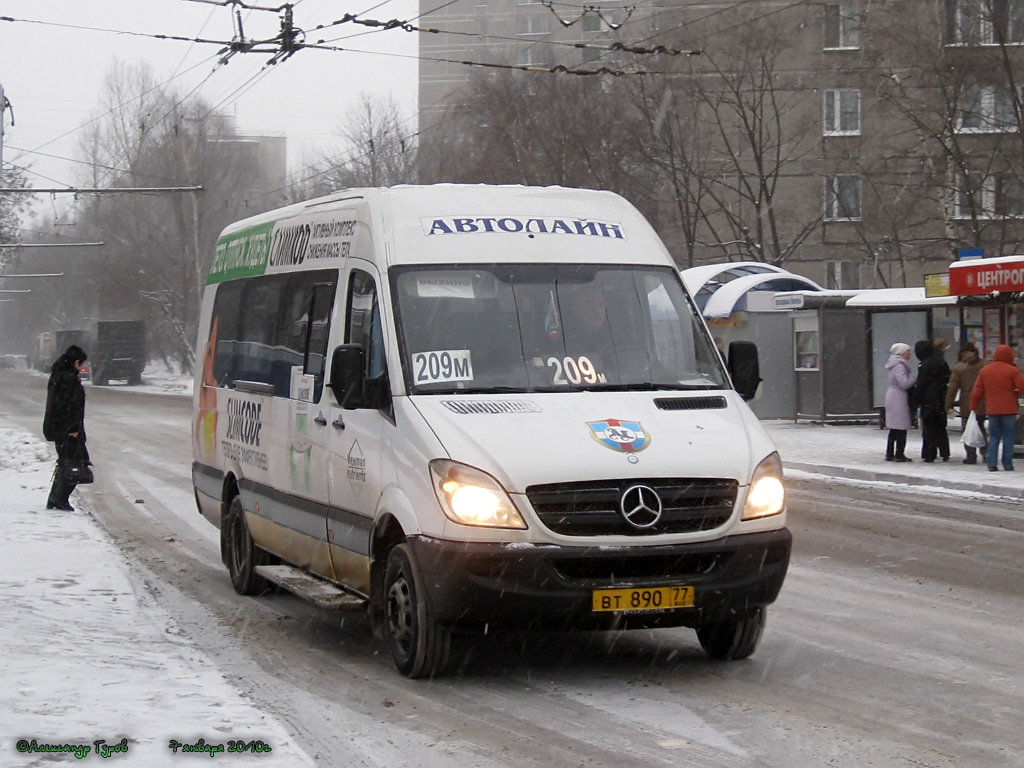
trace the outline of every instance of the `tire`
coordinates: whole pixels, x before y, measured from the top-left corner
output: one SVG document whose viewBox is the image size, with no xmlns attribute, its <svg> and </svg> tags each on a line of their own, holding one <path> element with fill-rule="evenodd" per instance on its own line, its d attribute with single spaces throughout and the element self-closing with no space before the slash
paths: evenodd
<svg viewBox="0 0 1024 768">
<path fill-rule="evenodd" d="M 450 654 L 451 631 L 432 619 L 426 602 L 421 577 L 409 544 L 403 543 L 394 547 L 389 554 L 385 571 L 384 592 L 385 615 L 384 624 L 385 636 L 396 667 L 405 676 L 414 679 L 440 676 L 446 673 Z"/>
<path fill-rule="evenodd" d="M 270 583 L 254 571 L 257 566 L 271 564 L 271 555 L 255 545 L 248 528 L 239 496 L 234 496 L 231 501 L 226 521 L 227 525 L 227 564 L 233 587 L 238 594 L 245 595 L 262 594 L 269 589 Z"/>
<path fill-rule="evenodd" d="M 766 622 L 767 609 L 759 607 L 756 611 L 743 618 L 707 624 L 697 628 L 698 639 L 706 654 L 711 658 L 724 661 L 745 659 L 755 651 L 761 639 Z"/>
</svg>

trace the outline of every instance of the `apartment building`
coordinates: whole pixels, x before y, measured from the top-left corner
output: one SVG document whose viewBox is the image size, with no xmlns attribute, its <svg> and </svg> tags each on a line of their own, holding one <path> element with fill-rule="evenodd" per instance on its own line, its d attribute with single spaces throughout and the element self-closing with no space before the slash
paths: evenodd
<svg viewBox="0 0 1024 768">
<path fill-rule="evenodd" d="M 622 0 L 606 0 L 588 5 L 559 3 L 536 0 L 457 0 L 452 3 L 439 4 L 425 1 L 421 5 L 420 25 L 442 32 L 421 32 L 419 48 L 421 60 L 419 81 L 420 130 L 427 130 L 442 120 L 445 109 L 463 98 L 470 83 L 474 64 L 536 68 L 542 70 L 558 66 L 578 68 L 593 64 L 600 66 L 612 60 L 611 52 L 602 48 L 619 41 L 618 28 L 626 24 L 629 38 L 656 33 L 657 16 L 651 2 L 632 3 Z"/>
<path fill-rule="evenodd" d="M 468 98 L 475 64 L 525 67 L 522 78 L 572 77 L 550 69 L 610 67 L 623 76 L 602 75 L 609 89 L 621 89 L 621 120 L 636 120 L 640 159 L 654 163 L 657 178 L 641 201 L 682 267 L 724 260 L 769 261 L 834 288 L 922 286 L 926 274 L 943 273 L 962 252 L 992 256 L 1020 253 L 1024 245 L 1024 0 L 841 0 L 821 2 L 656 0 L 652 2 L 580 4 L 510 0 L 458 0 L 436 9 L 424 2 L 421 25 L 445 31 L 421 34 L 420 107 L 423 136 L 444 125 L 446 110 Z M 613 49 L 616 42 L 648 49 L 660 44 L 674 51 L 700 50 L 698 56 L 634 54 Z"/>
</svg>

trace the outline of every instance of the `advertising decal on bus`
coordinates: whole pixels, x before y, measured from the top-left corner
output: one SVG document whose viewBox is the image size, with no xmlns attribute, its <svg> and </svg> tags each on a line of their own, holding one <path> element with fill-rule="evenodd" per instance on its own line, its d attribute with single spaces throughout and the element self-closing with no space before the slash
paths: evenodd
<svg viewBox="0 0 1024 768">
<path fill-rule="evenodd" d="M 233 279 L 256 276 L 279 271 L 288 271 L 314 262 L 318 268 L 331 260 L 343 260 L 350 254 L 356 229 L 356 220 L 343 210 L 300 217 L 287 222 L 268 222 L 243 229 L 221 237 L 216 244 L 207 282 L 211 284 Z"/>
</svg>

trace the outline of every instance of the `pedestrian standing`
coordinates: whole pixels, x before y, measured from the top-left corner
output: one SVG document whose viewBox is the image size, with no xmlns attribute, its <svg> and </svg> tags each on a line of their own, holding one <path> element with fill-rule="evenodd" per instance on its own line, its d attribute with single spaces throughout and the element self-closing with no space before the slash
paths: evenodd
<svg viewBox="0 0 1024 768">
<path fill-rule="evenodd" d="M 978 375 L 984 364 L 977 352 L 976 346 L 970 342 L 965 342 L 960 349 L 957 363 L 953 366 L 947 388 L 945 404 L 947 413 L 951 413 L 955 405 L 959 410 L 961 426 L 963 430 L 971 413 L 975 413 L 979 425 L 984 432 L 985 413 L 983 399 L 974 410 L 971 406 L 971 394 Z M 964 464 L 977 464 L 977 448 L 965 445 L 966 458 L 962 460 Z M 982 452 L 984 458 L 986 451 L 983 447 Z"/>
<path fill-rule="evenodd" d="M 916 377 L 911 373 L 909 363 L 911 352 L 909 345 L 897 341 L 890 349 L 890 357 L 885 366 L 888 376 L 889 385 L 885 398 L 885 418 L 886 426 L 889 430 L 885 461 L 906 462 L 912 461 L 905 454 L 907 433 L 911 425 L 911 418 L 908 391 L 915 383 Z"/>
<path fill-rule="evenodd" d="M 47 502 L 47 509 L 74 511 L 68 499 L 76 484 L 65 479 L 61 469 L 70 456 L 80 449 L 88 462 L 85 446 L 86 437 L 84 427 L 85 403 L 85 392 L 79 376 L 88 355 L 77 345 L 72 345 L 53 362 L 48 383 L 43 428 L 44 437 L 55 444 L 58 460 L 52 485 Z"/>
<path fill-rule="evenodd" d="M 944 358 L 945 346 L 949 345 L 943 338 L 934 342 L 925 339 L 915 343 L 915 353 L 920 362 L 916 381 L 917 401 L 921 411 L 922 442 L 921 457 L 924 462 L 933 463 L 938 455 L 945 462 L 949 460 L 950 454 L 945 403 L 950 369 Z M 940 342 L 946 345 L 940 347 Z"/>
<path fill-rule="evenodd" d="M 1002 444 L 1002 464 L 1005 471 L 1013 471 L 1013 452 L 1016 420 L 1019 409 L 1018 397 L 1024 394 L 1024 377 L 1014 362 L 1014 349 L 1004 344 L 996 347 L 993 360 L 982 368 L 978 375 L 970 399 L 971 408 L 975 410 L 984 396 L 989 438 L 986 460 L 989 471 L 997 471 L 999 447 Z"/>
</svg>

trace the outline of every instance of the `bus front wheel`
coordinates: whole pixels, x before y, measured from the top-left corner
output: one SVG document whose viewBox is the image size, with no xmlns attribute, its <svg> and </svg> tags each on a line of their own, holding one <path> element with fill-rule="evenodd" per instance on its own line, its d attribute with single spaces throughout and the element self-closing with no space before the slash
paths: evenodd
<svg viewBox="0 0 1024 768">
<path fill-rule="evenodd" d="M 408 544 L 403 543 L 394 547 L 389 554 L 385 571 L 384 591 L 385 609 L 385 634 L 395 665 L 402 674 L 411 678 L 435 677 L 445 673 L 450 655 L 451 630 L 431 618 L 415 558 Z"/>
</svg>

